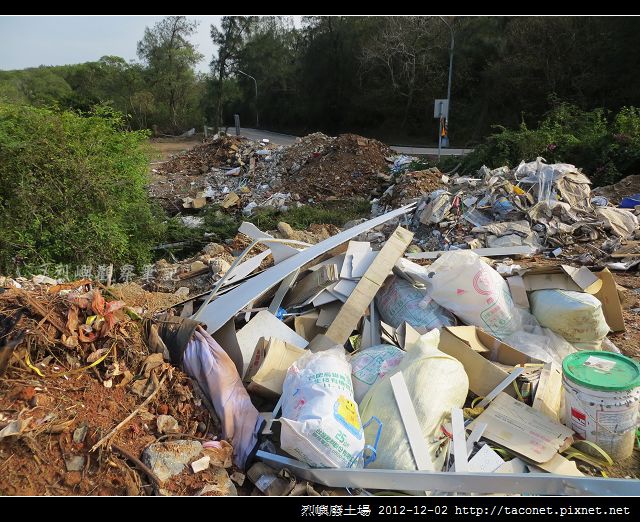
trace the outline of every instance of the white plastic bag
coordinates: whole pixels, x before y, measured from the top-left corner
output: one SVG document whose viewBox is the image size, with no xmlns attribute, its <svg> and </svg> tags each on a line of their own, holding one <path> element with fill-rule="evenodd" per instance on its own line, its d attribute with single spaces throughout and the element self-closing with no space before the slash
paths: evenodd
<svg viewBox="0 0 640 522">
<path fill-rule="evenodd" d="M 588 293 L 555 289 L 547 289 L 531 292 L 529 298 L 531 305 L 531 311 L 541 325 L 550 329 L 561 336 L 579 349 L 596 350 L 601 348 L 602 341 L 610 330 L 602 310 L 602 303 L 594 296 Z"/>
<path fill-rule="evenodd" d="M 382 425 L 375 461 L 369 464 L 368 468 L 411 470 L 415 470 L 416 466 L 399 410 L 391 386 L 390 377 L 398 372 L 402 372 L 420 424 L 421 430 L 428 447 L 428 457 L 431 463 L 430 471 L 441 471 L 446 452 L 439 450 L 444 437 L 439 427 L 450 417 L 451 408 L 463 406 L 468 393 L 468 378 L 463 366 L 457 359 L 445 354 L 437 349 L 440 335 L 438 330 L 433 330 L 421 336 L 415 344 L 406 347 L 407 352 L 400 364 L 382 379 L 373 385 L 360 404 L 360 410 L 363 418 L 377 417 Z M 366 444 L 373 446 L 377 435 L 377 429 L 372 425 L 365 429 Z"/>
<path fill-rule="evenodd" d="M 515 307 L 506 281 L 476 254 L 469 251 L 457 250 L 444 253 L 427 270 L 434 273 L 430 280 L 429 294 L 439 304 L 452 312 L 468 324 L 480 327 L 501 339 L 520 330 L 522 322 L 519 310 Z"/>
<path fill-rule="evenodd" d="M 354 401 L 351 377 L 351 366 L 342 347 L 338 346 L 325 351 L 305 354 L 290 367 L 283 384 L 283 396 L 281 426 L 281 449 L 313 467 L 329 467 L 333 468 L 362 467 L 362 454 L 364 447 L 364 437 L 357 405 Z"/>
<path fill-rule="evenodd" d="M 385 282 L 376 295 L 375 301 L 382 320 L 394 328 L 398 328 L 405 321 L 415 328 L 424 328 L 428 330 L 445 326 L 455 326 L 455 319 L 452 314 L 443 308 L 430 297 L 426 289 L 417 288 L 407 281 L 391 275 Z"/>
<path fill-rule="evenodd" d="M 355 400 L 358 404 L 373 384 L 374 384 L 400 363 L 405 355 L 404 351 L 394 346 L 384 344 L 367 348 L 354 353 L 350 358 L 352 369 L 352 378 Z"/>
</svg>

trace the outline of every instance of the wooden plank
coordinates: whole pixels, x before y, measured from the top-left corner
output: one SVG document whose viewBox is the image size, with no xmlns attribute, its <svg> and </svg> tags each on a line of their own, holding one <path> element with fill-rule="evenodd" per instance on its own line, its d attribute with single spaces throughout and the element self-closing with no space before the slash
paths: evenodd
<svg viewBox="0 0 640 522">
<path fill-rule="evenodd" d="M 395 264 L 402 255 L 413 238 L 413 233 L 399 226 L 390 237 L 342 307 L 338 315 L 325 334 L 333 344 L 342 345 L 347 341 L 352 332 L 356 329 L 359 322 Z M 324 345 L 332 343 L 324 343 L 318 338 L 318 347 L 320 343 Z M 315 339 L 310 348 L 313 350 Z"/>
</svg>

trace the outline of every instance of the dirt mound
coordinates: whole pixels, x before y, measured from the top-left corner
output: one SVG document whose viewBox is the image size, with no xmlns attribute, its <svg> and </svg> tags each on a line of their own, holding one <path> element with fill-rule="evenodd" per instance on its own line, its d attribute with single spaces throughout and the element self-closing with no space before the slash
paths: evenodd
<svg viewBox="0 0 640 522">
<path fill-rule="evenodd" d="M 312 157 L 296 172 L 283 173 L 283 184 L 288 192 L 298 193 L 303 201 L 312 201 L 338 199 L 346 199 L 356 197 L 369 198 L 372 194 L 380 191 L 381 186 L 389 181 L 387 158 L 394 153 L 385 145 L 378 141 L 351 134 L 345 134 L 339 136 L 319 154 Z"/>
</svg>

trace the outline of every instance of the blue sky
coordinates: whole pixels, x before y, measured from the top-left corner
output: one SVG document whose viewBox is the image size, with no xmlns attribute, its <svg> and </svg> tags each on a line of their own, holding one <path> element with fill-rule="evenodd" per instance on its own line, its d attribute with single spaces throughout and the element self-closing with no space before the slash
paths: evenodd
<svg viewBox="0 0 640 522">
<path fill-rule="evenodd" d="M 96 60 L 105 55 L 117 55 L 129 60 L 137 59 L 136 52 L 136 44 L 142 37 L 146 26 L 151 26 L 163 18 L 163 15 L 91 16 L 13 16 L 1 15 L 0 20 L 0 70 L 18 69 L 43 65 L 57 65 L 70 64 Z M 191 39 L 205 57 L 198 67 L 199 71 L 208 71 L 214 48 L 209 35 L 210 24 L 218 25 L 222 15 L 186 15 L 191 19 L 200 20 L 197 32 Z"/>
</svg>

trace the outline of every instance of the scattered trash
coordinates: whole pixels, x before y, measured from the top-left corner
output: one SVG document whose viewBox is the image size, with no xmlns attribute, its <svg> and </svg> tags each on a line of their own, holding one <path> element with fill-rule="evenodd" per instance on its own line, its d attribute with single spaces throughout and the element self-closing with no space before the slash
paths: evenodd
<svg viewBox="0 0 640 522">
<path fill-rule="evenodd" d="M 630 270 L 640 263 L 636 187 L 630 183 L 592 191 L 588 177 L 571 164 L 548 164 L 541 158 L 514 168 L 482 169 L 467 176 L 430 169 L 414 170 L 414 158 L 394 155 L 380 142 L 351 134 L 331 138 L 317 132 L 287 147 L 218 135 L 158 168 L 150 192 L 174 213 L 190 209 L 181 219 L 186 226 L 201 227 L 204 206 L 222 219 L 268 207 L 277 211 L 330 199 L 373 198 L 372 219 L 298 230 L 283 222 L 267 233 L 246 222 L 232 240 L 208 244 L 191 259 L 156 262 L 143 289 L 135 283 L 102 286 L 85 279 L 67 283 L 44 275 L 0 279 L 0 369 L 21 385 L 0 395 L 0 445 L 10 445 L 26 472 L 37 475 L 37 466 L 53 466 L 57 457 L 34 458 L 37 437 L 59 433 L 64 466 L 59 492 L 89 493 L 81 472 L 90 469 L 101 483 L 98 494 L 225 495 L 252 494 L 279 495 L 327 495 L 317 484 L 400 491 L 502 492 L 553 494 L 604 491 L 592 476 L 612 472 L 633 450 L 640 397 L 639 364 L 618 352 L 631 354 L 638 300 L 630 299 Z M 22 494 L 26 487 L 13 470 L 0 480 L 2 490 Z M 543 472 L 549 480 L 544 490 L 532 479 Z M 491 473 L 491 481 L 478 481 L 475 472 Z M 112 452 L 127 460 L 127 467 L 107 455 Z M 617 281 L 606 266 L 624 271 Z M 440 480 L 455 472 L 456 482 Z"/>
<path fill-rule="evenodd" d="M 210 458 L 209 456 L 205 456 L 191 463 L 191 467 L 194 473 L 198 473 L 205 470 L 209 468 L 210 462 Z"/>
</svg>

